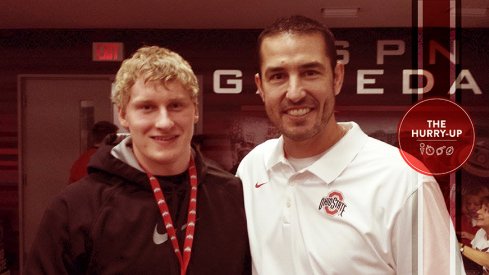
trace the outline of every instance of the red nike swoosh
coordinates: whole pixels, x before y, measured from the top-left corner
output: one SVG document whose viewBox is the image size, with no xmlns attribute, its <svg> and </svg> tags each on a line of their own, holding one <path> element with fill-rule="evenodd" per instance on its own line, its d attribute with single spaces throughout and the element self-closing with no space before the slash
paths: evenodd
<svg viewBox="0 0 489 275">
<path fill-rule="evenodd" d="M 267 182 L 263 183 L 260 184 L 258 183 L 255 184 L 255 188 L 259 188 L 263 185 L 267 183 Z"/>
</svg>

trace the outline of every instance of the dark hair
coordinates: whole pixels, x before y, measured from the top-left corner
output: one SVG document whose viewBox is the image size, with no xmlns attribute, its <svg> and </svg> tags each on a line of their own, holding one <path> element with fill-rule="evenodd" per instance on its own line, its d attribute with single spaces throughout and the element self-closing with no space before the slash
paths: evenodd
<svg viewBox="0 0 489 275">
<path fill-rule="evenodd" d="M 295 15 L 293 16 L 280 18 L 271 25 L 263 30 L 258 37 L 257 48 L 258 63 L 261 67 L 261 46 L 264 39 L 276 35 L 283 33 L 302 34 L 309 34 L 318 33 L 323 36 L 326 48 L 326 54 L 330 59 L 330 61 L 333 71 L 337 61 L 337 57 L 335 45 L 335 39 L 333 33 L 329 29 L 319 22 L 304 16 Z"/>
<path fill-rule="evenodd" d="M 485 207 L 489 207 L 489 196 L 483 196 L 481 199 L 481 204 L 487 206 Z"/>
<path fill-rule="evenodd" d="M 92 130 L 93 141 L 96 143 L 100 143 L 107 135 L 117 132 L 118 128 L 117 126 L 110 122 L 106 121 L 99 121 L 93 125 Z"/>
</svg>

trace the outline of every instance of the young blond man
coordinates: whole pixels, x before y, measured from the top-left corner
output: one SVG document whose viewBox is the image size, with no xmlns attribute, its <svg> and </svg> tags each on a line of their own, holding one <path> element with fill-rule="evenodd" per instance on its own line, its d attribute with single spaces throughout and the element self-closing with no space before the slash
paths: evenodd
<svg viewBox="0 0 489 275">
<path fill-rule="evenodd" d="M 202 155 L 191 146 L 194 124 L 199 120 L 197 108 L 198 85 L 196 77 L 188 63 L 176 53 L 164 48 L 154 46 L 141 48 L 130 58 L 123 62 L 117 74 L 112 99 L 118 109 L 121 124 L 131 135 L 119 143 L 102 146 L 92 158 L 89 164 L 89 175 L 67 189 L 56 198 L 46 212 L 27 261 L 25 274 L 199 274 L 248 274 L 250 269 L 249 253 L 241 183 L 232 175 L 206 162 Z"/>
</svg>

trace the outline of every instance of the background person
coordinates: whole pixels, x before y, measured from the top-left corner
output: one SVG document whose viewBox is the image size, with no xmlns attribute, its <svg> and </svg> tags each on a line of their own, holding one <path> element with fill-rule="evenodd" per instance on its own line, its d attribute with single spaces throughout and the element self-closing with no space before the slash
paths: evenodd
<svg viewBox="0 0 489 275">
<path fill-rule="evenodd" d="M 471 243 L 471 247 L 467 246 L 463 243 L 459 243 L 462 255 L 466 257 L 472 261 L 478 264 L 482 269 L 484 275 L 489 274 L 489 239 L 486 232 L 489 232 L 489 196 L 486 196 L 481 199 L 482 206 L 477 212 L 476 225 L 480 227 Z"/>
<path fill-rule="evenodd" d="M 257 146 L 242 161 L 236 173 L 243 182 L 249 236 L 253 263 L 253 274 L 450 274 L 451 259 L 461 264 L 461 257 L 455 246 L 450 250 L 450 237 L 456 243 L 455 235 L 450 233 L 451 221 L 439 187 L 434 178 L 419 174 L 405 163 L 397 148 L 367 136 L 355 122 L 337 123 L 334 115 L 335 97 L 340 93 L 344 76 L 344 65 L 337 62 L 333 33 L 319 23 L 303 16 L 294 16 L 280 19 L 262 31 L 258 39 L 259 72 L 254 78 L 269 118 L 282 134 L 280 138 L 269 140 Z M 416 227 L 419 206 L 423 217 L 422 227 Z M 423 255 L 420 261 L 417 246 Z"/>
<path fill-rule="evenodd" d="M 91 157 L 97 150 L 101 146 L 104 139 L 107 135 L 114 134 L 118 131 L 118 127 L 114 124 L 110 122 L 106 121 L 99 121 L 93 125 L 91 130 L 91 134 L 93 141 L 93 145 L 78 158 L 73 164 L 70 170 L 69 183 L 72 183 L 79 180 L 87 175 L 87 166 L 89 161 Z"/>
<path fill-rule="evenodd" d="M 478 215 L 477 211 L 481 208 L 482 189 L 477 187 L 467 191 L 467 192 L 462 195 L 462 212 L 460 224 L 460 241 L 466 245 L 470 245 L 470 244 L 476 233 L 480 228 L 476 224 Z"/>
<path fill-rule="evenodd" d="M 250 261 L 241 183 L 231 174 L 208 163 L 199 152 L 191 147 L 194 125 L 199 119 L 197 110 L 198 86 L 197 79 L 190 66 L 180 55 L 167 49 L 158 47 L 142 47 L 130 58 L 123 62 L 117 74 L 114 93 L 112 99 L 118 109 L 120 123 L 131 135 L 119 143 L 102 146 L 91 159 L 88 170 L 90 174 L 75 184 L 69 185 L 52 203 L 46 211 L 31 249 L 26 265 L 25 274 L 177 274 L 183 275 L 250 274 Z"/>
</svg>

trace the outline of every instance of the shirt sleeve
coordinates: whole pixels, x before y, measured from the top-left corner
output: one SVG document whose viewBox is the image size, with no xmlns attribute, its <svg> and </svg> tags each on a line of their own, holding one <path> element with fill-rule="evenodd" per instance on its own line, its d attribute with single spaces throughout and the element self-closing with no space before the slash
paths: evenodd
<svg viewBox="0 0 489 275">
<path fill-rule="evenodd" d="M 440 189 L 438 184 L 434 178 L 422 175 L 419 175 L 420 186 L 410 196 L 399 214 L 395 223 L 393 234 L 393 247 L 395 255 L 397 274 L 408 274 L 429 275 L 433 274 L 464 275 L 465 273 L 461 256 L 457 248 L 457 241 L 453 225 Z"/>
<path fill-rule="evenodd" d="M 457 248 L 458 246 L 454 228 L 439 186 L 433 177 L 423 176 L 422 194 L 423 193 L 421 205 L 423 212 L 423 235 L 422 242 L 423 252 L 424 274 L 465 274 L 460 253 Z"/>
</svg>

